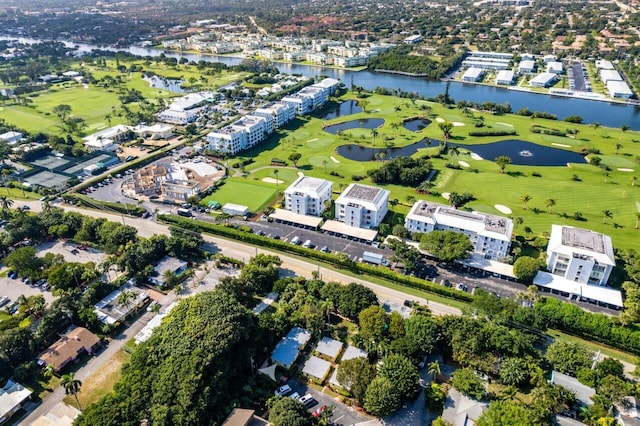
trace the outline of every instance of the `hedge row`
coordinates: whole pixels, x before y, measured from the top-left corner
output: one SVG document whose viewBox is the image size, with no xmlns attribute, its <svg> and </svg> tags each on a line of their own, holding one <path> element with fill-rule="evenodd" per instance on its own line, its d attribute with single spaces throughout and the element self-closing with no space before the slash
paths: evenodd
<svg viewBox="0 0 640 426">
<path fill-rule="evenodd" d="M 485 137 L 490 136 L 512 136 L 517 135 L 517 132 L 512 130 L 513 131 L 499 130 L 494 130 L 492 131 L 471 131 L 468 133 L 470 137 L 471 136 Z"/>
<path fill-rule="evenodd" d="M 190 230 L 209 233 L 265 247 L 272 248 L 333 264 L 356 272 L 387 279 L 404 286 L 433 293 L 449 298 L 465 302 L 471 302 L 474 298 L 468 293 L 449 288 L 411 276 L 406 276 L 386 268 L 353 261 L 348 258 L 343 258 L 333 254 L 310 249 L 256 234 L 239 230 L 228 226 L 192 220 L 173 215 L 159 215 L 158 219 Z"/>
<path fill-rule="evenodd" d="M 121 214 L 125 214 L 140 217 L 145 213 L 146 209 L 140 206 L 132 204 L 126 204 L 96 200 L 78 193 L 70 193 L 65 195 L 65 197 L 77 200 L 84 205 L 93 208 L 104 208 L 115 211 Z"/>
</svg>

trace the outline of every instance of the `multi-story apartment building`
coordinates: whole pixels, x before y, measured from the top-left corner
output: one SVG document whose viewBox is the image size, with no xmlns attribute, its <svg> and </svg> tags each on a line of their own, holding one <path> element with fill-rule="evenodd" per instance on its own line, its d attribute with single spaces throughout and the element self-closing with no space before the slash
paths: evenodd
<svg viewBox="0 0 640 426">
<path fill-rule="evenodd" d="M 332 182 L 322 179 L 305 176 L 301 176 L 291 185 L 284 191 L 285 197 L 285 208 L 291 212 L 303 215 L 319 216 L 325 211 L 325 202 L 331 200 L 332 194 Z"/>
<path fill-rule="evenodd" d="M 615 265 L 612 241 L 610 237 L 590 230 L 560 225 L 553 225 L 547 250 L 547 269 L 553 274 L 578 283 L 605 286 Z"/>
<path fill-rule="evenodd" d="M 273 120 L 262 116 L 252 115 L 248 115 L 221 129 L 209 133 L 206 137 L 211 149 L 224 153 L 233 155 L 241 151 L 252 147 L 266 139 L 267 136 L 273 132 L 274 128 Z"/>
<path fill-rule="evenodd" d="M 257 108 L 254 112 L 253 115 L 264 117 L 270 120 L 272 120 L 274 129 L 280 128 L 290 121 L 295 118 L 295 109 L 291 105 L 280 102 L 271 103 L 261 108 Z"/>
<path fill-rule="evenodd" d="M 485 258 L 494 260 L 508 255 L 510 247 L 513 228 L 513 221 L 508 218 L 475 212 L 462 211 L 449 206 L 420 200 L 415 203 L 405 219 L 405 226 L 410 233 L 418 232 L 427 233 L 437 230 L 448 230 L 463 233 L 469 237 L 476 253 L 482 254 Z"/>
<path fill-rule="evenodd" d="M 359 184 L 350 184 L 335 202 L 335 219 L 348 225 L 360 228 L 371 228 L 379 226 L 388 211 L 388 203 L 390 192 L 380 188 Z"/>
</svg>

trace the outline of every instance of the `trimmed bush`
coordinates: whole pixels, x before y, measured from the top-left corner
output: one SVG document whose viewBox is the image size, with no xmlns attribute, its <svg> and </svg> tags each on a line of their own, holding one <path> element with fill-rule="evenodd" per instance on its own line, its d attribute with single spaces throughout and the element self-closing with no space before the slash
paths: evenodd
<svg viewBox="0 0 640 426">
<path fill-rule="evenodd" d="M 490 130 L 486 130 L 488 131 L 472 131 L 468 132 L 469 136 L 483 137 L 498 136 L 512 136 L 517 135 L 517 132 L 512 130 L 512 131 Z"/>
</svg>

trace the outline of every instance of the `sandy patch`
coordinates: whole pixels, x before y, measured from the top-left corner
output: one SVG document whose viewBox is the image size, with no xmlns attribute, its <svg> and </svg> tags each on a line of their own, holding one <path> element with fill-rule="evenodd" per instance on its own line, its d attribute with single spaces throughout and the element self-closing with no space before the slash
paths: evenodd
<svg viewBox="0 0 640 426">
<path fill-rule="evenodd" d="M 282 180 L 269 177 L 266 177 L 262 179 L 263 182 L 267 183 L 280 184 L 285 182 Z"/>
<path fill-rule="evenodd" d="M 512 212 L 512 210 L 508 207 L 503 205 L 497 204 L 493 206 L 497 209 L 495 210 L 497 210 L 504 214 L 511 214 Z"/>
<path fill-rule="evenodd" d="M 619 168 L 616 170 L 623 172 L 634 172 L 634 169 L 628 168 Z"/>
<path fill-rule="evenodd" d="M 452 122 L 452 125 L 455 127 L 461 127 L 465 126 L 465 123 L 459 122 Z"/>
<path fill-rule="evenodd" d="M 461 160 L 457 162 L 461 165 L 461 166 L 467 168 L 471 166 L 466 162 Z"/>
<path fill-rule="evenodd" d="M 555 146 L 567 148 L 571 147 L 570 145 L 557 143 L 552 143 L 553 146 Z"/>
<path fill-rule="evenodd" d="M 335 163 L 340 163 L 340 161 L 335 158 L 336 157 L 330 156 L 331 161 Z"/>
<path fill-rule="evenodd" d="M 446 121 L 442 118 L 440 117 L 436 117 L 438 118 L 435 118 L 435 121 L 439 123 L 442 123 Z"/>
<path fill-rule="evenodd" d="M 450 193 L 448 192 L 443 193 L 441 194 L 443 198 L 444 198 L 448 200 L 449 200 L 450 196 Z"/>
<path fill-rule="evenodd" d="M 513 127 L 513 125 L 511 124 L 506 123 L 502 122 L 496 122 L 496 124 L 497 124 L 509 127 Z"/>
<path fill-rule="evenodd" d="M 304 173 L 299 171 L 297 173 L 299 177 L 304 177 Z"/>
<path fill-rule="evenodd" d="M 313 142 L 318 140 L 318 138 L 314 138 L 314 139 L 309 140 L 306 142 Z"/>
<path fill-rule="evenodd" d="M 483 158 L 479 155 L 475 153 L 471 152 L 470 155 L 471 158 L 475 160 L 483 160 Z"/>
</svg>

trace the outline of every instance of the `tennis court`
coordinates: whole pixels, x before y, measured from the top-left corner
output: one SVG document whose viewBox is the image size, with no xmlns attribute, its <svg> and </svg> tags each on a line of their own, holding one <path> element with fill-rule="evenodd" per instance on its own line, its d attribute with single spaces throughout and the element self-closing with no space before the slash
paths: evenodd
<svg viewBox="0 0 640 426">
<path fill-rule="evenodd" d="M 35 186 L 39 186 L 47 188 L 54 188 L 61 187 L 65 185 L 69 178 L 61 174 L 54 173 L 47 171 L 42 171 L 26 178 L 25 181 L 31 185 Z"/>
<path fill-rule="evenodd" d="M 52 170 L 60 168 L 67 165 L 71 162 L 63 158 L 57 157 L 52 155 L 48 155 L 31 162 L 34 165 L 48 170 Z"/>
</svg>

